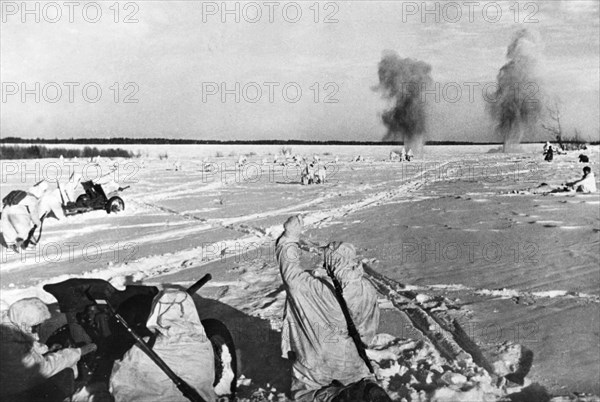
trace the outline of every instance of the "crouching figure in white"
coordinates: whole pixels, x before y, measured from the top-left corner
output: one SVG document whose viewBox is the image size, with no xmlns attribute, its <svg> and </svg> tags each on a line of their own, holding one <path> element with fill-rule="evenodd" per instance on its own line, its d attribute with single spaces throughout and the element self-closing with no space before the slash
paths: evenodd
<svg viewBox="0 0 600 402">
<path fill-rule="evenodd" d="M 196 390 L 204 400 L 211 402 L 217 400 L 213 384 L 215 374 L 213 349 L 199 318 L 195 305 L 190 295 L 181 290 L 167 289 L 158 294 L 154 299 L 152 311 L 146 325 L 148 329 L 158 334 L 153 349 L 158 355 L 174 372 Z M 124 356 L 122 360 L 115 362 L 110 381 L 111 392 L 117 402 L 188 402 L 188 400 L 165 373 L 135 344 Z"/>
<path fill-rule="evenodd" d="M 57 219 L 64 218 L 61 190 L 57 188 L 50 190 L 47 181 L 41 181 L 29 189 L 26 196 L 15 205 L 5 205 L 2 211 L 1 224 L 0 222 L 2 232 L 6 246 L 17 251 L 28 246 L 29 243 L 35 244 L 41 234 L 42 220 L 49 216 L 53 216 Z"/>
</svg>

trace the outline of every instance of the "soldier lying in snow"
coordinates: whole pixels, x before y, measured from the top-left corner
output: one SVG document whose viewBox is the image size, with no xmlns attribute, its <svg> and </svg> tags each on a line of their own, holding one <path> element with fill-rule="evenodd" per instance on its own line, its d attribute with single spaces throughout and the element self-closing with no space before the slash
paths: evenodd
<svg viewBox="0 0 600 402">
<path fill-rule="evenodd" d="M 583 167 L 583 177 L 579 180 L 572 182 L 566 183 L 558 187 L 551 186 L 546 183 L 543 183 L 536 188 L 523 191 L 526 193 L 539 194 L 568 193 L 576 192 L 585 193 L 593 193 L 597 192 L 596 179 L 589 166 Z M 520 191 L 514 190 L 513 193 L 517 193 Z"/>
<path fill-rule="evenodd" d="M 303 224 L 300 216 L 289 217 L 284 226 L 284 232 L 277 241 L 276 254 L 287 295 L 284 323 L 282 331 L 282 352 L 284 357 L 292 360 L 292 393 L 295 401 L 320 401 L 324 402 L 351 401 L 389 401 L 387 394 L 375 383 L 367 365 L 360 355 L 356 344 L 349 334 L 348 325 L 330 279 L 322 269 L 307 272 L 301 267 L 299 242 Z M 379 320 L 379 314 L 376 291 L 363 275 L 362 266 L 356 262 L 354 246 L 346 243 L 339 243 L 325 251 L 325 258 L 337 279 L 343 287 L 343 297 L 363 344 L 369 344 L 376 332 Z"/>
</svg>

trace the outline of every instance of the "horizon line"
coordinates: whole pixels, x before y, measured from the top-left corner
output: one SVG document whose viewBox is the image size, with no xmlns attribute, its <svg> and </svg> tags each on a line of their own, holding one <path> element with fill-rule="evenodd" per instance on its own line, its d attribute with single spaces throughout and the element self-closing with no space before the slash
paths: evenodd
<svg viewBox="0 0 600 402">
<path fill-rule="evenodd" d="M 297 139 L 281 140 L 268 140 L 264 139 L 252 140 L 237 140 L 179 139 L 156 137 L 145 137 L 141 138 L 125 137 L 103 138 L 96 137 L 90 138 L 80 138 L 58 139 L 38 138 L 32 139 L 17 137 L 0 138 L 0 144 L 63 144 L 94 145 L 114 144 L 117 145 L 193 145 L 362 145 L 385 146 L 393 146 L 406 145 L 401 141 L 361 141 L 351 140 L 347 141 L 341 140 L 301 140 Z M 424 145 L 503 145 L 503 142 L 493 142 L 485 141 L 481 142 L 471 141 L 445 140 L 427 140 Z M 524 141 L 520 144 L 542 144 L 547 141 L 542 140 L 537 141 Z M 593 141 L 588 144 L 597 144 Z"/>
</svg>

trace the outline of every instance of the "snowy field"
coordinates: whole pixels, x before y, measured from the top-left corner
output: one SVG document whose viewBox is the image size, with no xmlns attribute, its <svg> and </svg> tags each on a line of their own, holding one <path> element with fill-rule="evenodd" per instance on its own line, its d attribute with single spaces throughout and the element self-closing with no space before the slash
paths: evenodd
<svg viewBox="0 0 600 402">
<path fill-rule="evenodd" d="M 506 341 L 519 343 L 535 353 L 528 380 L 543 385 L 552 395 L 571 395 L 575 392 L 600 394 L 600 320 L 600 198 L 598 194 L 544 194 L 534 189 L 544 182 L 554 187 L 581 177 L 583 165 L 577 162 L 579 153 L 589 154 L 593 173 L 599 178 L 599 147 L 557 156 L 552 164 L 543 161 L 541 145 L 524 145 L 522 153 L 504 154 L 494 152 L 498 146 L 429 146 L 423 157 L 409 163 L 387 162 L 391 146 L 291 146 L 294 155 L 317 156 L 328 165 L 326 185 L 300 186 L 299 167 L 272 163 L 275 155 L 280 154 L 281 146 L 134 145 L 121 147 L 141 154 L 140 159 L 101 161 L 104 174 L 115 161 L 119 167 L 112 174 L 124 188 L 125 212 L 115 215 L 98 211 L 45 222 L 41 244 L 18 255 L 2 247 L 1 298 L 9 302 L 34 294 L 51 303 L 56 301 L 41 289 L 42 285 L 75 276 L 104 278 L 119 286 L 135 282 L 155 285 L 190 284 L 208 272 L 214 277 L 199 293 L 201 318 L 219 317 L 232 330 L 241 354 L 241 396 L 262 393 L 277 395 L 286 391 L 289 369 L 279 355 L 279 333 L 285 296 L 274 257 L 274 243 L 288 215 L 304 214 L 307 238 L 316 242 L 343 240 L 353 243 L 367 266 L 394 284 L 419 295 L 414 303 L 432 314 L 443 314 L 459 321 L 467 335 L 488 358 Z M 15 188 L 25 189 L 42 178 L 67 180 L 72 168 L 93 179 L 100 171 L 86 161 L 55 160 L 2 161 L 2 197 Z M 381 287 L 382 320 L 379 331 L 403 340 L 400 346 L 426 337 Z M 379 367 L 399 401 L 402 387 L 392 380 L 405 372 Z M 308 252 L 305 261 L 307 267 L 320 263 L 317 254 Z M 248 154 L 248 164 L 236 169 L 235 163 L 242 154 Z M 357 154 L 367 159 L 363 162 L 350 162 Z M 433 307 L 431 300 L 446 300 Z"/>
</svg>

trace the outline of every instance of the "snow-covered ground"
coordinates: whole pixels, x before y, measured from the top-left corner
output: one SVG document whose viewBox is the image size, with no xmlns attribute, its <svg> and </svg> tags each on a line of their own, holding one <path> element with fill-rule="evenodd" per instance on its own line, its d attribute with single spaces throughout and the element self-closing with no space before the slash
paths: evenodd
<svg viewBox="0 0 600 402">
<path fill-rule="evenodd" d="M 41 244 L 19 255 L 2 248 L 0 272 L 1 298 L 9 302 L 35 294 L 51 304 L 55 300 L 41 289 L 43 284 L 77 276 L 109 279 L 116 286 L 134 282 L 157 285 L 192 283 L 207 272 L 215 278 L 197 293 L 201 318 L 218 317 L 232 330 L 241 356 L 241 396 L 282 394 L 289 386 L 289 368 L 279 354 L 279 331 L 285 297 L 274 258 L 274 243 L 288 215 L 304 213 L 307 239 L 317 242 L 344 240 L 355 244 L 366 265 L 386 282 L 379 282 L 383 312 L 380 333 L 372 352 L 380 375 L 395 398 L 457 400 L 455 389 L 462 389 L 464 401 L 492 397 L 498 392 L 480 371 L 449 352 L 435 333 L 450 333 L 458 349 L 485 356 L 474 359 L 477 367 L 486 366 L 510 342 L 534 351 L 533 364 L 526 380 L 541 385 L 554 395 L 573 395 L 574 391 L 600 394 L 600 316 L 600 198 L 598 194 L 542 194 L 533 190 L 543 182 L 553 186 L 581 177 L 583 164 L 576 162 L 580 152 L 590 156 L 592 171 L 599 177 L 599 147 L 557 156 L 552 164 L 543 161 L 540 145 L 528 145 L 518 154 L 500 154 L 491 146 L 427 146 L 425 156 L 409 163 L 385 162 L 392 147 L 292 146 L 293 152 L 312 158 L 315 153 L 328 167 L 328 184 L 301 187 L 298 167 L 272 164 L 281 146 L 142 146 L 126 146 L 143 156 L 129 160 L 117 160 L 119 168 L 112 173 L 122 186 L 132 186 L 123 192 L 126 212 L 116 215 L 95 211 L 45 223 Z M 67 180 L 72 168 L 92 179 L 99 173 L 88 161 L 42 160 L 38 161 L 2 161 L 1 197 L 16 188 L 24 189 L 43 178 Z M 414 318 L 422 312 L 439 324 L 448 318 L 460 324 L 468 340 L 445 328 L 419 330 Z M 318 264 L 318 254 L 307 250 L 304 261 L 307 267 Z M 235 164 L 240 154 L 248 154 L 249 163 L 240 169 Z M 349 162 L 359 154 L 366 158 L 366 162 Z M 104 173 L 115 161 L 103 160 Z M 183 169 L 173 168 L 178 161 Z"/>
</svg>

